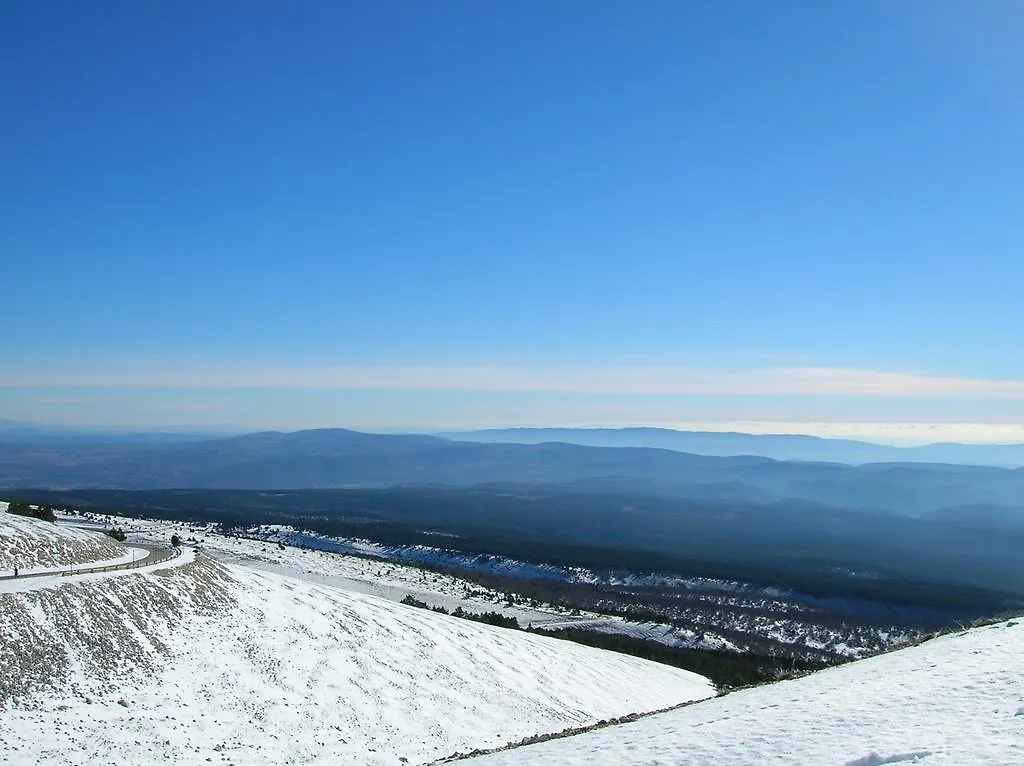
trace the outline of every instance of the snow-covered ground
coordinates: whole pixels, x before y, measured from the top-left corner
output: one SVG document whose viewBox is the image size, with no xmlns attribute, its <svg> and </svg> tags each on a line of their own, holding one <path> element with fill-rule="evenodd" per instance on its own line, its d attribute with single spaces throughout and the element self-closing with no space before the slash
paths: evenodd
<svg viewBox="0 0 1024 766">
<path fill-rule="evenodd" d="M 492 627 L 313 582 L 311 552 L 304 552 L 305 580 L 199 556 L 140 570 L 54 579 L 51 586 L 0 595 L 0 762 L 16 764 L 69 763 L 399 764 L 428 762 L 459 751 L 495 747 L 530 736 L 708 697 L 715 693 L 708 680 L 681 670 L 541 636 Z M 167 530 L 153 528 L 152 535 L 162 540 Z"/>
<path fill-rule="evenodd" d="M 22 574 L 43 571 L 53 571 L 75 565 L 118 559 L 127 556 L 127 560 L 131 561 L 131 551 L 114 539 L 99 532 L 80 529 L 68 523 L 55 523 L 7 513 L 7 503 L 0 503 L 0 575 L 10 575 L 16 565 Z"/>
<path fill-rule="evenodd" d="M 37 576 L 8 577 L 0 580 L 0 593 L 21 593 L 58 587 L 64 584 L 95 582 L 111 577 L 118 577 L 140 572 L 144 573 L 160 571 L 192 562 L 195 558 L 195 551 L 188 547 L 175 552 L 170 551 L 157 553 L 146 548 L 130 548 L 127 555 L 79 566 L 40 570 Z M 140 566 L 112 571 L 94 571 L 98 568 L 130 563 L 138 561 Z M 64 576 L 64 572 L 75 572 L 72 580 Z M 151 559 L 155 559 L 155 563 L 146 563 Z"/>
<path fill-rule="evenodd" d="M 457 752 L 496 748 L 529 737 L 709 697 L 714 693 L 706 680 L 678 670 L 539 636 L 487 626 L 395 604 L 408 593 L 431 604 L 505 613 L 547 625 L 607 619 L 502 605 L 503 596 L 461 579 L 404 565 L 221 535 L 172 522 L 126 521 L 131 541 L 166 543 L 172 533 L 197 537 L 215 559 L 191 556 L 140 570 L 66 578 L 35 578 L 30 590 L 0 595 L 0 763 L 236 763 L 389 764 L 428 763 Z M 1024 763 L 1024 622 L 1011 621 L 929 641 L 921 645 L 777 684 L 744 690 L 639 720 L 473 759 L 492 764 L 671 764 L 872 766 L 910 762 L 939 765 Z M 32 651 L 5 651 L 21 643 Z"/>
<path fill-rule="evenodd" d="M 461 578 L 395 562 L 294 547 L 290 545 L 280 546 L 273 542 L 219 534 L 210 527 L 147 519 L 116 519 L 127 530 L 130 540 L 164 543 L 175 533 L 185 540 L 194 536 L 205 552 L 226 563 L 241 564 L 249 568 L 286 575 L 313 583 L 398 601 L 410 594 L 430 605 L 452 610 L 459 606 L 471 612 L 495 611 L 518 619 L 522 625 L 561 627 L 599 620 L 603 623 L 621 619 L 586 613 L 574 615 L 562 609 L 507 604 L 503 593 L 486 588 Z M 76 517 L 68 517 L 68 523 L 73 523 Z M 290 534 L 290 527 L 281 530 Z"/>
<path fill-rule="evenodd" d="M 815 599 L 809 595 L 727 580 L 612 571 L 601 573 L 578 567 L 560 567 L 425 546 L 388 546 L 368 540 L 333 538 L 281 525 L 255 526 L 243 532 L 247 537 L 220 534 L 215 524 L 191 524 L 141 519 L 117 520 L 136 535 L 166 542 L 171 534 L 194 535 L 217 556 L 251 566 L 396 600 L 410 594 L 430 605 L 452 610 L 460 606 L 469 611 L 496 611 L 534 627 L 557 628 L 583 625 L 589 631 L 620 634 L 682 648 L 766 652 L 766 644 L 808 659 L 861 658 L 909 640 L 917 631 L 913 626 L 948 620 L 949 616 L 921 607 L 900 607 L 855 599 Z M 668 587 L 666 594 L 684 597 L 672 604 L 661 602 L 663 621 L 643 621 L 592 611 L 579 614 L 517 596 L 508 602 L 503 592 L 483 587 L 467 579 L 430 572 L 429 565 L 522 578 L 519 582 L 548 580 L 623 588 Z M 849 611 L 831 611 L 841 601 Z M 627 596 L 617 606 L 630 605 Z M 848 624 L 841 615 L 852 615 Z"/>
<path fill-rule="evenodd" d="M 559 766 L 610 764 L 749 766 L 753 764 L 799 764 L 803 766 L 871 766 L 911 762 L 931 766 L 1018 766 L 1024 763 L 1024 621 L 1010 621 L 938 638 L 913 647 L 834 668 L 795 680 L 740 691 L 634 722 L 472 759 L 481 766 L 524 764 Z"/>
</svg>

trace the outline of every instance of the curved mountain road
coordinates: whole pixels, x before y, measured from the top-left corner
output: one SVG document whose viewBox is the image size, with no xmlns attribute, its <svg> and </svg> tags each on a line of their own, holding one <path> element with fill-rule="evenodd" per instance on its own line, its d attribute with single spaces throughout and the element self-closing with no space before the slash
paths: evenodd
<svg viewBox="0 0 1024 766">
<path fill-rule="evenodd" d="M 181 549 L 163 545 L 136 543 L 130 547 L 145 549 L 148 554 L 132 561 L 113 564 L 105 564 L 101 562 L 93 562 L 77 565 L 72 565 L 65 569 L 52 571 L 18 574 L 17 580 L 44 577 L 65 576 L 116 571 L 160 564 L 181 555 Z M 0 575 L 0 580 L 11 580 L 16 579 L 13 573 Z"/>
</svg>

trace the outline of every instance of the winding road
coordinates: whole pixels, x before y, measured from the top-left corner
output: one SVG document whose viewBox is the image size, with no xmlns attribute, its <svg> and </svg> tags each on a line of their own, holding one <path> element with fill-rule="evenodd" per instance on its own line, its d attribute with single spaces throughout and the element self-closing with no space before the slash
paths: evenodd
<svg viewBox="0 0 1024 766">
<path fill-rule="evenodd" d="M 19 574 L 16 579 L 13 573 L 0 575 L 0 580 L 27 579 L 43 577 L 64 576 L 72 576 L 84 574 L 130 569 L 159 564 L 181 555 L 181 549 L 162 545 L 142 543 L 135 543 L 131 547 L 147 550 L 147 555 L 132 561 L 113 564 L 98 562 L 91 562 L 79 565 L 71 565 L 67 569 L 42 572 Z"/>
</svg>

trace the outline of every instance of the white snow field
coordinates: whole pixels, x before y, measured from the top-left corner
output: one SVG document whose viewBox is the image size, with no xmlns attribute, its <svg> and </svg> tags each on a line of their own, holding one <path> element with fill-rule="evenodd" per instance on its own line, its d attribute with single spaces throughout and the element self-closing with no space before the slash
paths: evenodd
<svg viewBox="0 0 1024 766">
<path fill-rule="evenodd" d="M 131 562 L 131 551 L 112 538 L 99 532 L 80 529 L 64 523 L 56 524 L 7 512 L 8 503 L 0 503 L 0 575 L 9 575 L 16 565 L 23 574 L 44 571 L 53 571 L 74 565 L 127 558 Z"/>
<path fill-rule="evenodd" d="M 200 555 L 122 572 L 0 581 L 0 764 L 272 764 L 420 764 L 632 713 L 661 709 L 690 699 L 705 701 L 629 723 L 471 759 L 492 764 L 662 764 L 876 766 L 886 763 L 1024 765 L 1024 621 L 979 628 L 805 677 L 713 698 L 710 684 L 696 675 L 531 634 L 507 631 L 392 603 L 408 593 L 442 605 L 497 609 L 540 622 L 572 619 L 544 609 L 500 608 L 500 595 L 456 578 L 399 565 L 216 535 L 206 530 L 203 547 L 234 563 L 225 566 Z M 193 533 L 181 523 L 121 520 L 138 536 L 165 543 L 172 532 Z"/>
<path fill-rule="evenodd" d="M 1010 621 L 934 639 L 917 646 L 822 671 L 799 679 L 744 690 L 633 722 L 470 759 L 480 766 L 527 764 L 538 766 L 618 765 L 735 766 L 778 764 L 809 766 L 878 766 L 882 764 L 917 763 L 926 766 L 1019 766 L 1024 763 L 1024 622 Z"/>
<path fill-rule="evenodd" d="M 609 623 L 614 618 L 585 612 L 574 617 L 568 610 L 546 605 L 535 607 L 506 605 L 503 593 L 452 575 L 429 571 L 405 564 L 376 560 L 350 555 L 286 546 L 282 549 L 274 542 L 236 537 L 215 532 L 211 525 L 191 525 L 162 520 L 142 519 L 117 519 L 118 523 L 129 532 L 130 539 L 166 543 L 174 533 L 187 540 L 191 535 L 202 540 L 201 549 L 220 561 L 296 578 L 315 584 L 335 587 L 345 591 L 378 596 L 396 602 L 411 594 L 431 605 L 452 610 L 460 606 L 471 612 L 495 611 L 507 616 L 516 617 L 522 625 L 547 626 L 553 627 L 590 622 L 597 618 Z M 66 517 L 69 523 L 81 522 L 77 517 Z"/>
<path fill-rule="evenodd" d="M 50 587 L 0 594 L 0 764 L 377 764 L 426 763 L 460 751 L 497 747 L 526 737 L 713 696 L 714 690 L 705 678 L 674 668 L 540 636 L 492 627 L 292 578 L 189 555 L 152 569 L 64 578 Z"/>
</svg>

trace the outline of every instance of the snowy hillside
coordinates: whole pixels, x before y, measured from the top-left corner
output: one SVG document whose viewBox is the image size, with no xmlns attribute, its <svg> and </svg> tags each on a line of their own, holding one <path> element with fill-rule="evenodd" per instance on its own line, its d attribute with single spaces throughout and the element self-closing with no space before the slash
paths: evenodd
<svg viewBox="0 0 1024 766">
<path fill-rule="evenodd" d="M 88 576 L 52 587 L 0 593 L 0 621 L 5 651 L 0 657 L 0 761 L 13 764 L 106 762 L 379 764 L 424 763 L 461 751 L 499 746 L 529 736 L 707 697 L 714 693 L 706 679 L 677 669 L 539 636 L 491 627 L 336 589 L 188 555 L 163 570 Z"/>
<path fill-rule="evenodd" d="M 7 503 L 0 503 L 0 575 L 6 574 L 16 566 L 25 574 L 42 569 L 115 559 L 126 554 L 127 549 L 114 539 L 99 532 L 83 530 L 66 524 L 55 524 L 6 512 Z"/>
<path fill-rule="evenodd" d="M 481 556 L 418 546 L 397 549 L 369 541 L 331 538 L 278 525 L 255 526 L 240 532 L 248 537 L 219 533 L 217 525 L 149 519 L 118 519 L 134 540 L 165 541 L 173 534 L 202 541 L 203 549 L 223 560 L 310 581 L 378 595 L 397 601 L 411 594 L 431 605 L 451 610 L 459 606 L 471 612 L 496 611 L 519 620 L 520 624 L 547 629 L 582 626 L 593 632 L 619 634 L 676 647 L 770 653 L 770 649 L 792 650 L 801 655 L 859 658 L 907 641 L 915 633 L 911 627 L 886 624 L 884 611 L 876 623 L 844 622 L 842 615 L 816 610 L 810 597 L 786 600 L 777 589 L 707 578 L 618 575 L 616 585 L 671 586 L 664 593 L 675 597 L 670 621 L 632 619 L 584 607 L 576 613 L 545 600 L 522 595 L 509 600 L 506 591 L 487 587 L 470 579 L 420 568 L 420 563 L 460 566 L 458 561 L 481 563 L 491 573 L 516 575 L 533 569 L 577 583 L 611 584 L 588 569 L 532 564 L 496 556 Z M 620 605 L 644 607 L 626 595 Z M 665 609 L 664 602 L 651 601 L 652 607 Z"/>
<path fill-rule="evenodd" d="M 911 762 L 929 766 L 964 766 L 971 764 L 1018 766 L 1024 762 L 1024 622 L 1010 621 L 936 639 L 911 648 L 823 671 L 804 678 L 741 691 L 634 722 L 472 759 L 481 766 L 528 764 L 539 766 L 569 766 L 607 763 L 738 766 L 785 763 L 806 766 L 871 766 Z"/>
<path fill-rule="evenodd" d="M 559 626 L 593 622 L 600 615 L 585 613 L 573 616 L 568 609 L 542 605 L 534 607 L 508 604 L 503 592 L 487 588 L 459 577 L 390 561 L 384 561 L 290 546 L 278 546 L 275 542 L 218 534 L 213 525 L 186 525 L 179 522 L 149 519 L 117 519 L 133 540 L 145 540 L 155 543 L 169 540 L 172 534 L 179 534 L 181 538 L 200 540 L 202 550 L 223 562 L 297 578 L 307 582 L 339 588 L 346 591 L 378 596 L 397 603 L 410 594 L 432 605 L 452 610 L 461 606 L 471 612 L 495 611 L 518 619 L 522 625 Z M 76 517 L 65 517 L 72 524 Z"/>
</svg>

